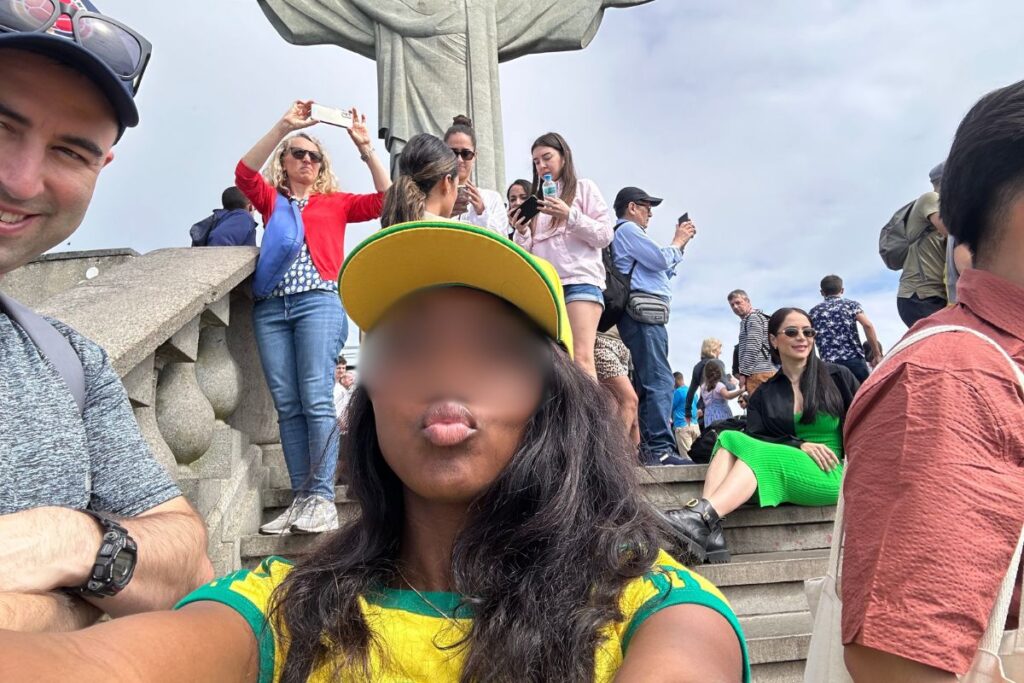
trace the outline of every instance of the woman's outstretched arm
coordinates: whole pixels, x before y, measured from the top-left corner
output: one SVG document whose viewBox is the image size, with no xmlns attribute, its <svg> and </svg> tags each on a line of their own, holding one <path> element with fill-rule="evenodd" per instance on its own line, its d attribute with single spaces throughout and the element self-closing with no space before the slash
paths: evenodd
<svg viewBox="0 0 1024 683">
<path fill-rule="evenodd" d="M 78 683 L 108 683 L 112 681 L 145 681 L 149 683 L 178 683 L 185 681 L 200 683 L 256 683 L 258 674 L 258 654 L 256 638 L 244 618 L 229 607 L 211 602 L 191 604 L 180 611 L 148 613 L 121 618 L 73 633 L 31 634 L 0 631 L 0 681 L 33 681 L 37 683 L 57 683 L 72 680 Z"/>
</svg>

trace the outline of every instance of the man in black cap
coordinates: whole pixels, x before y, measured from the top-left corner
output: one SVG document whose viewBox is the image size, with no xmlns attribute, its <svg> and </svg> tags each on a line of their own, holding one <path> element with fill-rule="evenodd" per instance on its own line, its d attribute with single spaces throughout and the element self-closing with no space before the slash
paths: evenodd
<svg viewBox="0 0 1024 683">
<path fill-rule="evenodd" d="M 614 202 L 614 209 L 618 219 L 612 249 L 613 262 L 619 273 L 632 274 L 630 299 L 626 314 L 619 320 L 618 329 L 622 339 L 631 352 L 635 370 L 635 383 L 639 400 L 639 417 L 642 440 L 642 457 L 646 465 L 680 465 L 692 462 L 678 453 L 671 425 L 671 410 L 674 387 L 672 371 L 668 361 L 668 335 L 666 327 L 671 301 L 671 278 L 682 259 L 685 247 L 696 234 L 696 229 L 686 214 L 679 218 L 670 247 L 660 247 L 646 233 L 653 209 L 663 201 L 636 187 L 626 187 L 619 191 Z"/>
<path fill-rule="evenodd" d="M 0 629 L 33 631 L 77 629 L 92 623 L 104 612 L 111 616 L 172 607 L 179 598 L 211 577 L 204 526 L 168 472 L 155 459 L 138 428 L 124 388 L 102 349 L 60 322 L 42 318 L 0 294 L 0 560 Z M 134 31 L 98 13 L 83 0 L 64 2 L 0 0 L 0 277 L 62 242 L 80 226 L 101 170 L 113 160 L 113 147 L 126 129 L 139 123 L 134 96 L 150 54 L 150 44 Z"/>
</svg>

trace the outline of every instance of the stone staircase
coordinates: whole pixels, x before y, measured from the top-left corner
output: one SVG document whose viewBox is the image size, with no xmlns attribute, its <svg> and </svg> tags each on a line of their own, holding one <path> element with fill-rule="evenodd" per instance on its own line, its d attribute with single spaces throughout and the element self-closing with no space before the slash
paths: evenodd
<svg viewBox="0 0 1024 683">
<path fill-rule="evenodd" d="M 834 508 L 810 508 L 783 506 L 778 508 L 743 507 L 725 519 L 725 531 L 734 559 L 727 565 L 704 565 L 697 570 L 721 588 L 738 614 L 747 636 L 755 683 L 796 683 L 801 681 L 812 619 L 803 592 L 803 580 L 824 574 L 831 537 Z M 679 508 L 691 497 L 699 496 L 706 470 L 705 466 L 647 468 L 638 470 L 645 492 L 655 504 L 664 509 Z M 264 536 L 253 534 L 240 538 L 241 565 L 251 567 L 269 555 L 295 557 L 307 552 L 318 538 L 314 536 Z M 266 487 L 262 493 L 264 521 L 269 520 L 290 503 L 292 497 L 280 445 L 263 445 L 263 463 L 267 470 Z M 345 487 L 339 486 L 336 491 L 339 516 L 344 520 L 352 517 L 355 505 L 345 497 Z"/>
</svg>

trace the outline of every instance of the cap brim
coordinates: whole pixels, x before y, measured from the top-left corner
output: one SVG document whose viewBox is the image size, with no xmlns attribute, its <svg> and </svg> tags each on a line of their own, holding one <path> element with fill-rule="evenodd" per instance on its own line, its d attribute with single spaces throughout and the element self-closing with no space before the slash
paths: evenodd
<svg viewBox="0 0 1024 683">
<path fill-rule="evenodd" d="M 439 221 L 419 221 L 393 226 L 374 234 L 357 246 L 346 259 L 339 276 L 340 295 L 349 316 L 364 331 L 371 331 L 392 307 L 409 295 L 422 290 L 447 286 L 463 286 L 486 292 L 506 301 L 524 313 L 571 355 L 572 339 L 560 280 L 553 266 L 546 261 L 530 254 L 508 239 L 490 231 L 462 223 Z"/>
<path fill-rule="evenodd" d="M 106 97 L 111 104 L 121 129 L 136 126 L 139 122 L 138 110 L 125 82 L 121 79 L 100 59 L 93 53 L 69 39 L 44 33 L 0 33 L 0 49 L 22 49 L 53 58 L 77 70 L 90 79 Z"/>
<path fill-rule="evenodd" d="M 650 196 L 646 199 L 651 205 L 653 207 L 657 207 L 663 202 L 663 198 L 650 197 Z"/>
</svg>

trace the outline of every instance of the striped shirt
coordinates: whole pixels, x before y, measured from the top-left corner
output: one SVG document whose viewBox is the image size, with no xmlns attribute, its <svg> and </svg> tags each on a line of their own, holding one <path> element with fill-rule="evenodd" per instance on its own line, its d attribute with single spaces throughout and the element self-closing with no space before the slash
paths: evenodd
<svg viewBox="0 0 1024 683">
<path fill-rule="evenodd" d="M 768 317 L 759 309 L 754 309 L 745 317 L 741 320 L 739 340 L 739 373 L 745 376 L 750 376 L 756 373 L 767 372 L 774 372 L 776 368 L 771 359 L 768 337 Z"/>
</svg>

